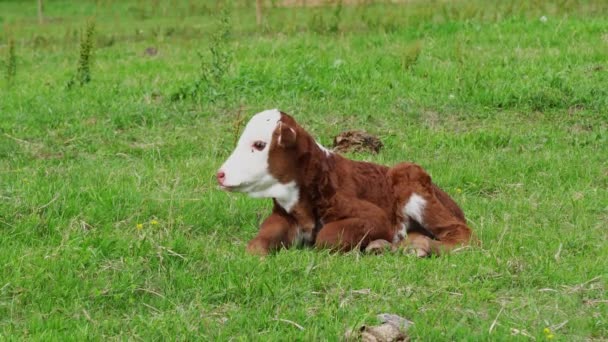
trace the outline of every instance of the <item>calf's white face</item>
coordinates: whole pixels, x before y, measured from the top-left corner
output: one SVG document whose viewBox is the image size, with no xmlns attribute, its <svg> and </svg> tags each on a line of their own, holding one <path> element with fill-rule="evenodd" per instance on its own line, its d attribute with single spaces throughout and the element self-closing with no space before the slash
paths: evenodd
<svg viewBox="0 0 608 342">
<path fill-rule="evenodd" d="M 252 117 L 246 126 L 239 140 L 235 149 L 219 170 L 217 176 L 220 187 L 225 190 L 243 192 L 259 197 L 275 197 L 271 194 L 265 194 L 275 186 L 279 184 L 278 180 L 269 172 L 269 165 L 268 158 L 273 134 L 281 118 L 281 114 L 278 110 L 274 109 L 261 112 Z"/>
</svg>

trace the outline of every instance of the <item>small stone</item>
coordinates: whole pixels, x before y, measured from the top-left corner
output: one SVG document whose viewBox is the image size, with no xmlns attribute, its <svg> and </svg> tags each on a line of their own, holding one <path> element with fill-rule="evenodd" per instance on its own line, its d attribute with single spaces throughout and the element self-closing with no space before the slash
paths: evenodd
<svg viewBox="0 0 608 342">
<path fill-rule="evenodd" d="M 379 314 L 377 317 L 381 322 L 386 323 L 393 325 L 402 330 L 407 330 L 413 323 L 413 322 L 409 320 L 394 314 L 382 313 L 384 314 Z"/>
<path fill-rule="evenodd" d="M 356 331 L 347 331 L 344 338 L 348 341 L 383 342 L 410 341 L 410 337 L 406 334 L 407 329 L 414 323 L 404 318 L 393 314 L 381 314 L 376 317 L 383 323 L 376 326 L 362 326 Z"/>
</svg>

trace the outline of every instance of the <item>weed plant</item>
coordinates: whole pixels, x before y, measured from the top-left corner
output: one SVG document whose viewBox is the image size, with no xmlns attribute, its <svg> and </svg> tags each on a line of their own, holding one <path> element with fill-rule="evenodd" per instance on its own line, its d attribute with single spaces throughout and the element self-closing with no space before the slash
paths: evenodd
<svg viewBox="0 0 608 342">
<path fill-rule="evenodd" d="M 224 7 L 219 17 L 218 29 L 213 33 L 209 46 L 209 54 L 197 53 L 200 67 L 198 78 L 192 83 L 182 87 L 170 97 L 174 100 L 181 100 L 189 98 L 201 101 L 207 100 L 213 102 L 219 99 L 225 99 L 230 95 L 230 91 L 227 80 L 230 69 L 233 54 L 231 46 L 231 23 L 229 7 Z"/>
<path fill-rule="evenodd" d="M 16 78 L 17 72 L 17 57 L 16 53 L 15 42 L 13 39 L 9 39 L 8 42 L 7 56 L 5 64 L 6 64 L 5 71 L 5 80 L 8 89 L 14 84 Z"/>
<path fill-rule="evenodd" d="M 91 66 L 94 48 L 95 28 L 95 22 L 91 20 L 87 25 L 84 33 L 81 38 L 80 45 L 80 50 L 77 69 L 75 77 L 68 82 L 68 89 L 75 85 L 83 86 L 91 81 Z"/>
</svg>

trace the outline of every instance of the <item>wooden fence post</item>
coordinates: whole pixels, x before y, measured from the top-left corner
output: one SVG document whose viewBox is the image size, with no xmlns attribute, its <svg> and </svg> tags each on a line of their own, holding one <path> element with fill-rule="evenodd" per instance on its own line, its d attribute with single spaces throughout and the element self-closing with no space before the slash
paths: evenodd
<svg viewBox="0 0 608 342">
<path fill-rule="evenodd" d="M 260 26 L 262 25 L 263 17 L 263 11 L 262 13 L 263 7 L 263 0 L 256 0 L 256 21 L 258 26 Z"/>
<path fill-rule="evenodd" d="M 39 24 L 42 24 L 44 20 L 43 15 L 43 0 L 38 0 L 38 18 Z"/>
</svg>

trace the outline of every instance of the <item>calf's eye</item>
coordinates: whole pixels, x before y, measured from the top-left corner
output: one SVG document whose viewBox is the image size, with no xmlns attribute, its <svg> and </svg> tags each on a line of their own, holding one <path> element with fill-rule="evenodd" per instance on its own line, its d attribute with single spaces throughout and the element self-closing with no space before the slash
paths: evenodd
<svg viewBox="0 0 608 342">
<path fill-rule="evenodd" d="M 266 144 L 265 142 L 261 141 L 255 141 L 253 144 L 253 146 L 256 150 L 261 151 L 265 148 Z"/>
</svg>

